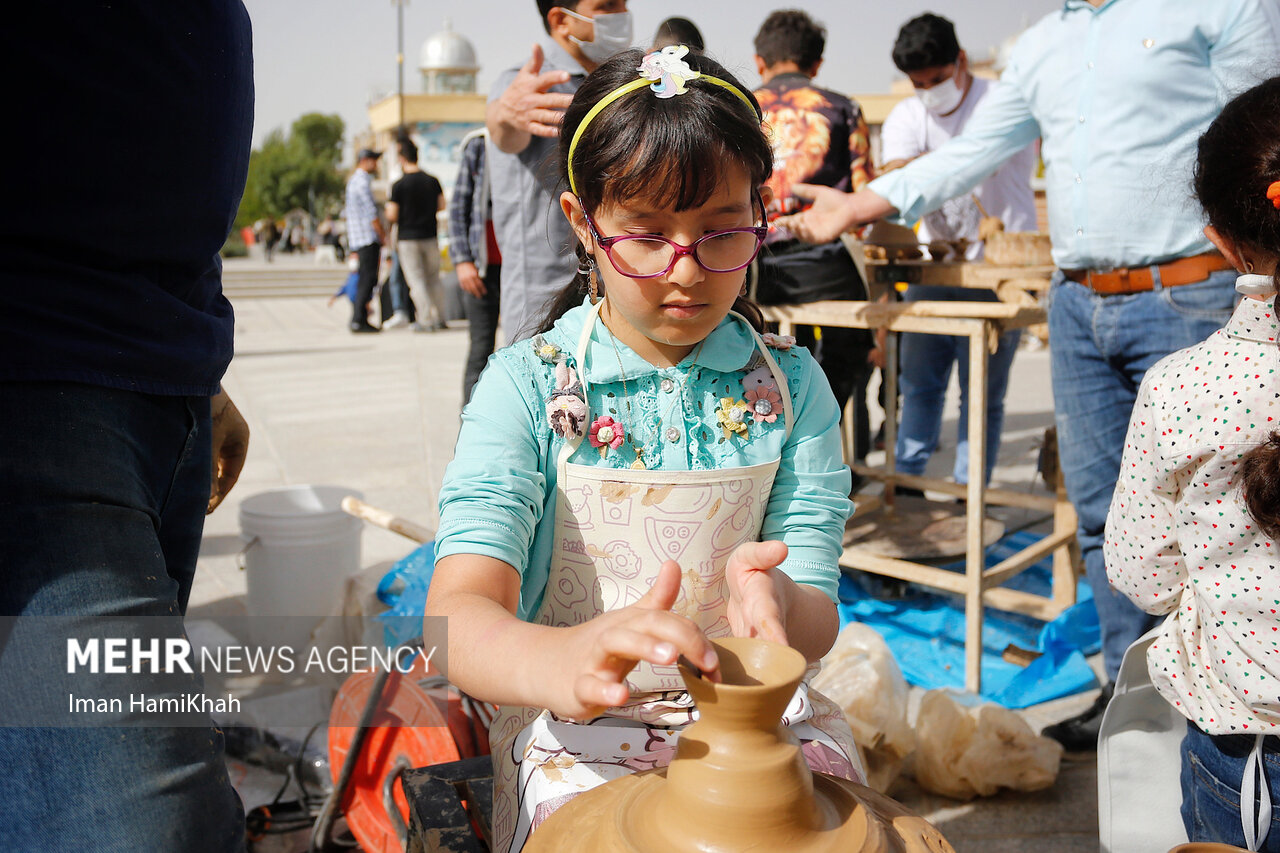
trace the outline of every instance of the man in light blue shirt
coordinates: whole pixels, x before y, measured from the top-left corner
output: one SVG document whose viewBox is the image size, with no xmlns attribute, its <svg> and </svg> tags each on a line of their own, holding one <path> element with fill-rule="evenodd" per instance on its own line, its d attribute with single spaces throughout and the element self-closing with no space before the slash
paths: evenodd
<svg viewBox="0 0 1280 853">
<path fill-rule="evenodd" d="M 1231 97 L 1277 73 L 1276 0 L 1068 0 L 1019 37 L 1002 78 L 957 138 L 851 196 L 802 185 L 797 192 L 816 197 L 816 205 L 787 225 L 806 239 L 822 242 L 854 225 L 894 213 L 910 221 L 967 192 L 1037 136 L 1041 137 L 1055 274 L 1049 297 L 1050 352 L 1060 456 L 1068 493 L 1080 517 L 1079 540 L 1101 620 L 1106 673 L 1114 681 L 1125 649 L 1144 632 L 1152 620 L 1107 585 L 1101 540 L 1136 392 L 1146 369 L 1164 355 L 1201 341 L 1230 318 L 1234 273 L 1201 232 L 1205 222 L 1191 190 L 1197 139 Z M 1111 686 L 1087 714 L 1046 730 L 1069 748 L 1091 748 Z"/>
</svg>

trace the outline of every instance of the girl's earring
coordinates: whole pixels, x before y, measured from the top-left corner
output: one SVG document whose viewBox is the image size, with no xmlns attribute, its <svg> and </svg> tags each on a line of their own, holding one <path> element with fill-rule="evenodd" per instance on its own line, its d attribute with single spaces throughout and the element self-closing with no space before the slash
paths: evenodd
<svg viewBox="0 0 1280 853">
<path fill-rule="evenodd" d="M 593 305 L 599 300 L 598 289 L 598 266 L 594 258 L 589 258 L 588 264 L 589 270 L 589 292 L 591 303 Z"/>
<path fill-rule="evenodd" d="M 585 276 L 588 286 L 585 290 L 590 293 L 591 304 L 595 304 L 598 298 L 597 294 L 596 267 L 593 256 L 586 256 L 580 260 L 577 271 L 579 275 Z"/>
</svg>

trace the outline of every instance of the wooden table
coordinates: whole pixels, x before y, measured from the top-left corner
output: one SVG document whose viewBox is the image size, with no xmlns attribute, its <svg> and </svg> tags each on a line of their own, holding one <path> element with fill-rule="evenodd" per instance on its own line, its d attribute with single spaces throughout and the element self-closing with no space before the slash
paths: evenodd
<svg viewBox="0 0 1280 853">
<path fill-rule="evenodd" d="M 966 570 L 962 575 L 925 564 L 873 554 L 855 544 L 844 549 L 841 565 L 964 595 L 966 619 L 965 658 L 965 689 L 980 692 L 983 604 L 1048 620 L 1075 603 L 1077 552 L 1075 540 L 1077 518 L 1060 485 L 1054 496 L 1035 496 L 1009 490 L 987 488 L 981 476 L 972 477 L 967 485 L 941 479 L 901 474 L 895 471 L 897 352 L 895 336 L 891 335 L 886 368 L 886 464 L 882 468 L 853 465 L 854 472 L 885 482 L 885 502 L 891 509 L 896 484 L 964 497 L 966 501 Z M 1043 307 L 1016 297 L 1012 301 L 984 302 L 921 301 L 901 303 L 829 301 L 800 305 L 763 307 L 766 319 L 779 323 L 784 334 L 795 324 L 967 336 L 970 368 L 968 406 L 969 472 L 986 471 L 985 451 L 988 359 L 1005 330 L 1029 327 L 1047 321 Z M 873 280 L 982 288 L 1002 293 L 1026 292 L 1046 286 L 1052 267 L 1000 267 L 980 263 L 867 262 Z M 989 569 L 985 567 L 982 527 L 986 504 L 1032 508 L 1053 514 L 1052 533 Z M 998 586 L 1052 552 L 1053 556 L 1052 593 L 1045 597 Z M 859 515 L 878 497 L 854 510 Z"/>
</svg>

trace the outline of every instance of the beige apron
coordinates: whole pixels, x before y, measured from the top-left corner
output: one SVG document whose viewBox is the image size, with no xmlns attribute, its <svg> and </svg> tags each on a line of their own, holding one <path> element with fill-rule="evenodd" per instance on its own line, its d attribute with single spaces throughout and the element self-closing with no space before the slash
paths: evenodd
<svg viewBox="0 0 1280 853">
<path fill-rule="evenodd" d="M 724 568 L 734 548 L 758 538 L 779 461 L 732 469 L 689 471 L 611 469 L 567 462 L 582 440 L 568 440 L 557 459 L 556 536 L 544 598 L 532 621 L 549 626 L 576 626 L 604 612 L 631 605 L 649 590 L 662 562 L 675 559 L 683 570 L 682 588 L 672 610 L 694 621 L 710 638 L 730 636 Z M 572 796 L 617 777 L 670 763 L 679 731 L 697 716 L 674 666 L 662 668 L 641 662 L 629 675 L 630 701 L 594 720 L 575 723 L 538 708 L 503 707 L 489 729 L 494 763 L 493 850 L 520 850 L 532 829 Z M 814 769 L 866 783 L 848 725 L 840 708 L 806 686 L 818 667 L 814 664 L 783 718 L 801 741 L 807 759 Z M 756 334 L 757 345 L 778 384 L 785 410 L 787 435 L 794 419 L 785 376 Z M 598 303 L 585 323 L 575 360 L 586 398 L 585 354 L 599 309 Z"/>
</svg>

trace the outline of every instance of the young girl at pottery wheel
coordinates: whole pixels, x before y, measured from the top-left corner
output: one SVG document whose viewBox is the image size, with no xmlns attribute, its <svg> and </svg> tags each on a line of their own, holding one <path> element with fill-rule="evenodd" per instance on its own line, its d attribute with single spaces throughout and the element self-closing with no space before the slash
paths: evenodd
<svg viewBox="0 0 1280 853">
<path fill-rule="evenodd" d="M 835 600 L 842 529 L 849 510 L 850 475 L 841 458 L 837 404 L 810 353 L 762 330 L 760 312 L 742 296 L 747 269 L 766 234 L 763 217 L 772 158 L 753 95 L 718 64 L 677 45 L 655 53 L 625 52 L 602 65 L 583 82 L 567 111 L 560 130 L 561 206 L 577 237 L 578 273 L 552 306 L 541 334 L 496 353 L 475 388 L 441 494 L 436 566 L 427 606 L 428 643 L 447 620 L 447 675 L 461 690 L 504 707 L 490 731 L 495 771 L 494 849 L 518 851 L 533 828 L 572 796 L 616 777 L 669 763 L 678 734 L 695 713 L 674 665 L 681 654 L 715 679 L 718 664 L 707 637 L 752 636 L 788 643 L 813 662 L 830 649 L 839 628 Z M 813 769 L 863 782 L 851 734 L 839 707 L 802 685 L 785 714 Z"/>
</svg>

